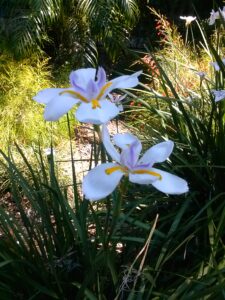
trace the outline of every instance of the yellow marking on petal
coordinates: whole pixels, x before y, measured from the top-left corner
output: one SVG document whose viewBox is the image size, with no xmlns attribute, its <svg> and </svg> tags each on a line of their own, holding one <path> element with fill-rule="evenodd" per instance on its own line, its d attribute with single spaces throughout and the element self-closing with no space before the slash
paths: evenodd
<svg viewBox="0 0 225 300">
<path fill-rule="evenodd" d="M 99 101 L 97 99 L 94 99 L 90 102 L 92 102 L 92 109 L 101 108 Z"/>
<path fill-rule="evenodd" d="M 127 171 L 127 168 L 120 166 L 113 166 L 115 167 L 107 168 L 105 171 L 105 173 L 108 175 L 112 174 L 114 172 L 119 170 L 123 172 L 123 173 L 127 173 L 128 169 Z"/>
<path fill-rule="evenodd" d="M 67 94 L 67 93 L 72 95 L 79 99 L 80 100 L 86 103 L 89 103 L 88 99 L 87 99 L 79 93 L 71 90 L 66 90 L 61 92 L 60 91 L 59 95 L 66 94 Z"/>
<path fill-rule="evenodd" d="M 99 101 L 104 94 L 107 89 L 112 85 L 112 82 L 109 82 L 105 84 L 101 89 L 96 99 L 97 100 Z"/>
<path fill-rule="evenodd" d="M 146 170 L 144 169 L 139 169 L 141 170 L 136 170 L 131 172 L 131 173 L 136 174 L 147 174 L 157 177 L 159 177 L 159 181 L 160 179 L 161 181 L 162 177 L 160 174 L 153 171 Z"/>
</svg>

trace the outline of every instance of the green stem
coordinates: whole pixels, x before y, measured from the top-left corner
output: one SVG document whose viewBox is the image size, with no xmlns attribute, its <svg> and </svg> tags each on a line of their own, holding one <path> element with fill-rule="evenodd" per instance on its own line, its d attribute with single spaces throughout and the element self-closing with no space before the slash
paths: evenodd
<svg viewBox="0 0 225 300">
<path fill-rule="evenodd" d="M 70 122 L 68 114 L 67 115 L 67 119 L 68 131 L 70 142 L 70 152 L 71 156 L 72 170 L 73 183 L 74 195 L 74 203 L 76 211 L 78 212 L 79 206 L 79 199 L 77 185 L 76 175 L 75 168 L 75 164 L 73 154 L 72 137 L 70 125 Z"/>
</svg>

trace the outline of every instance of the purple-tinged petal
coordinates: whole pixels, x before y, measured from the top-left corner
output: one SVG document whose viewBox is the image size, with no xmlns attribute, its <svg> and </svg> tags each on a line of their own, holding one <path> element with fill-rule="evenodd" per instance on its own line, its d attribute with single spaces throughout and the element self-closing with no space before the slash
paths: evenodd
<svg viewBox="0 0 225 300">
<path fill-rule="evenodd" d="M 88 84 L 87 87 L 86 95 L 88 92 L 88 96 L 87 98 L 91 100 L 94 99 L 96 99 L 99 93 L 99 89 L 97 83 L 93 80 L 91 79 Z"/>
<path fill-rule="evenodd" d="M 138 140 L 134 142 L 129 146 L 125 149 L 122 150 L 120 163 L 125 166 L 132 170 L 136 165 L 142 148 L 142 146 L 139 140 Z"/>
<path fill-rule="evenodd" d="M 97 78 L 96 82 L 98 86 L 99 90 L 100 89 L 106 84 L 106 74 L 105 70 L 101 67 L 99 67 L 98 70 L 97 74 Z"/>
<path fill-rule="evenodd" d="M 96 69 L 92 68 L 82 68 L 84 69 L 80 69 L 71 72 L 69 78 L 70 78 L 70 82 L 72 86 L 77 92 L 81 93 L 87 90 L 88 84 L 90 80 L 94 80 L 95 79 Z"/>
</svg>

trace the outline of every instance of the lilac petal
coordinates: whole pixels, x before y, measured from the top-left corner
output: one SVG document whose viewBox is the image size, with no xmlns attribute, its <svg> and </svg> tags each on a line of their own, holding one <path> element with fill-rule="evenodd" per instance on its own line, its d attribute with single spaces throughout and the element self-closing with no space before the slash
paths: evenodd
<svg viewBox="0 0 225 300">
<path fill-rule="evenodd" d="M 77 92 L 81 93 L 87 90 L 87 87 L 90 80 L 94 80 L 95 79 L 96 69 L 92 68 L 82 68 L 84 69 L 79 69 L 75 71 L 72 71 L 69 76 L 71 85 L 72 85 Z"/>
<path fill-rule="evenodd" d="M 92 79 L 91 79 L 88 84 L 87 86 L 87 90 L 86 93 L 88 93 L 88 99 L 93 100 L 91 99 L 96 99 L 99 93 L 99 89 L 97 83 Z"/>
<path fill-rule="evenodd" d="M 104 69 L 105 68 L 99 67 L 98 70 L 97 75 L 97 79 L 96 83 L 97 83 L 99 89 L 101 89 L 106 83 L 106 73 Z"/>
<path fill-rule="evenodd" d="M 120 159 L 121 164 L 129 168 L 129 169 L 133 169 L 136 165 L 142 148 L 142 146 L 139 140 L 138 140 L 134 142 L 129 146 L 125 149 L 122 150 L 121 157 L 121 161 Z"/>
<path fill-rule="evenodd" d="M 121 170 L 119 170 L 113 171 L 110 175 L 106 174 L 106 169 L 113 168 L 119 166 L 118 164 L 112 163 L 106 163 L 100 165 L 96 167 L 90 171 L 88 173 L 84 178 L 82 187 L 83 193 L 86 199 L 93 201 L 99 200 L 104 198 L 111 194 L 115 189 L 119 183 L 124 174 Z"/>
</svg>

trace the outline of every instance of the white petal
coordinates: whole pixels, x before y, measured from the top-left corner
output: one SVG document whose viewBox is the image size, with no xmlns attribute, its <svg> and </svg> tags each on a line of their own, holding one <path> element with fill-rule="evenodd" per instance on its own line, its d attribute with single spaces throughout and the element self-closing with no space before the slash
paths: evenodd
<svg viewBox="0 0 225 300">
<path fill-rule="evenodd" d="M 60 92 L 67 90 L 68 89 L 60 88 L 46 88 L 46 89 L 39 91 L 36 96 L 33 97 L 33 99 L 39 103 L 46 104 L 51 100 L 57 96 L 58 96 Z"/>
<path fill-rule="evenodd" d="M 183 179 L 177 176 L 161 170 L 152 168 L 151 170 L 155 172 L 160 174 L 162 177 L 162 179 L 159 179 L 153 182 L 152 183 L 153 186 L 160 191 L 167 194 L 182 194 L 188 192 L 189 189 L 188 186 L 187 182 Z"/>
<path fill-rule="evenodd" d="M 64 95 L 54 97 L 54 98 L 47 103 L 45 110 L 44 116 L 45 120 L 50 121 L 55 121 L 68 112 L 73 106 L 79 102 L 79 100 L 74 98 L 69 95 L 63 94 Z"/>
<path fill-rule="evenodd" d="M 97 108 L 93 109 L 92 107 L 92 103 L 81 103 L 77 110 L 76 114 L 76 118 L 81 122 L 89 123 L 98 125 L 106 123 L 110 120 L 112 119 L 119 114 L 119 110 L 117 106 L 109 101 L 110 100 L 101 100 L 100 103 L 101 108 Z"/>
<path fill-rule="evenodd" d="M 148 185 L 146 184 L 151 184 L 155 181 L 158 180 L 158 177 L 152 175 L 146 174 L 137 174 L 129 173 L 129 181 L 134 183 Z"/>
<path fill-rule="evenodd" d="M 86 199 L 93 201 L 102 199 L 111 194 L 119 183 L 121 179 L 124 174 L 122 171 L 118 170 L 113 172 L 109 175 L 108 176 L 105 172 L 106 169 L 114 167 L 119 165 L 112 163 L 105 163 L 107 164 L 102 164 L 96 167 L 90 171 L 88 173 L 84 178 L 82 187 L 83 193 Z"/>
<path fill-rule="evenodd" d="M 120 147 L 121 149 L 125 149 L 131 144 L 139 140 L 138 139 L 136 136 L 135 136 L 129 133 L 126 133 L 122 134 L 118 134 L 114 135 L 113 140 L 116 146 Z"/>
<path fill-rule="evenodd" d="M 139 71 L 131 75 L 124 75 L 116 78 L 112 80 L 111 79 L 112 84 L 108 91 L 109 92 L 113 90 L 113 89 L 120 88 L 131 88 L 137 86 L 139 82 L 138 77 L 142 72 L 143 71 Z"/>
<path fill-rule="evenodd" d="M 111 142 L 109 133 L 106 125 L 103 125 L 102 132 L 102 141 L 107 152 L 111 157 L 111 158 L 117 162 L 120 162 L 120 155 L 117 151 L 113 144 Z"/>
<path fill-rule="evenodd" d="M 148 164 L 152 166 L 155 163 L 159 163 L 164 161 L 169 157 L 173 150 L 174 144 L 172 141 L 166 141 L 157 144 L 148 149 L 139 161 L 138 164 Z"/>
<path fill-rule="evenodd" d="M 84 68 L 73 71 L 72 71 L 69 76 L 71 85 L 76 89 L 77 87 L 82 89 L 85 90 L 86 90 L 87 87 L 90 80 L 94 80 L 95 78 L 96 73 L 96 69 L 92 68 Z M 78 92 L 80 92 L 79 90 Z"/>
</svg>

